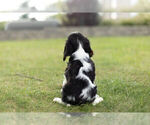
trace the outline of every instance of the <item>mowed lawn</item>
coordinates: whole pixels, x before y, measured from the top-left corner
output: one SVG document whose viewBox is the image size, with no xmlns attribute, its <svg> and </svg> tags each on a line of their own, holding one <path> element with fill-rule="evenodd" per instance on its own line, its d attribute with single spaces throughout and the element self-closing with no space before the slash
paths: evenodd
<svg viewBox="0 0 150 125">
<path fill-rule="evenodd" d="M 92 49 L 94 50 L 94 55 L 92 59 L 94 60 L 96 67 L 96 83 L 98 87 L 98 94 L 104 98 L 104 101 L 99 104 L 95 106 L 89 104 L 78 106 L 74 106 L 68 107 L 55 103 L 52 101 L 54 97 L 61 97 L 60 91 L 62 84 L 63 79 L 63 75 L 67 62 L 63 62 L 62 60 L 64 44 L 65 44 L 65 39 L 34 40 L 16 41 L 10 41 L 0 42 L 0 111 L 3 112 L 150 112 L 150 37 L 100 37 L 98 38 L 89 38 L 91 42 Z"/>
</svg>

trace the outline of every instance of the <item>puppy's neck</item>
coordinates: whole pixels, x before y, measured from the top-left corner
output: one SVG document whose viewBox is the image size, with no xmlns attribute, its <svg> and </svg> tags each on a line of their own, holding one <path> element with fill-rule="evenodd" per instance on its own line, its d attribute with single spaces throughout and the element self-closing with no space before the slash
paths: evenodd
<svg viewBox="0 0 150 125">
<path fill-rule="evenodd" d="M 78 49 L 72 54 L 74 56 L 74 60 L 83 60 L 89 58 L 89 54 L 85 52 L 80 42 L 79 43 Z"/>
</svg>

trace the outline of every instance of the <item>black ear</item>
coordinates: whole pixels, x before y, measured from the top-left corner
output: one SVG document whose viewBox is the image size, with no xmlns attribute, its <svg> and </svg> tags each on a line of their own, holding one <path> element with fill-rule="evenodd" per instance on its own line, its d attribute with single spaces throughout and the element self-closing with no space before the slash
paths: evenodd
<svg viewBox="0 0 150 125">
<path fill-rule="evenodd" d="M 70 42 L 67 41 L 64 49 L 63 61 L 65 61 L 67 56 L 70 56 L 72 54 L 73 48 Z"/>
<path fill-rule="evenodd" d="M 91 58 L 93 55 L 94 54 L 92 49 L 91 48 L 90 42 L 85 36 L 83 40 L 82 39 L 83 43 L 83 47 L 86 53 L 87 52 Z"/>
</svg>

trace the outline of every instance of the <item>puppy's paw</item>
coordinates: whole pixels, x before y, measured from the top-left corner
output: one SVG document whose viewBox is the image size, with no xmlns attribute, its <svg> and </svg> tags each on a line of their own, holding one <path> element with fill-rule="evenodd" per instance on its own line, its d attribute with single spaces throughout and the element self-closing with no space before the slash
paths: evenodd
<svg viewBox="0 0 150 125">
<path fill-rule="evenodd" d="M 55 97 L 53 100 L 53 102 L 62 103 L 62 102 L 61 98 Z"/>
<path fill-rule="evenodd" d="M 69 104 L 64 103 L 61 98 L 55 97 L 53 100 L 53 102 L 56 102 L 60 104 L 66 105 L 68 107 L 72 106 Z"/>
<path fill-rule="evenodd" d="M 98 95 L 96 95 L 96 97 L 93 103 L 91 104 L 94 106 L 99 103 L 103 101 L 103 98 Z"/>
<path fill-rule="evenodd" d="M 66 104 L 67 108 L 68 107 L 72 106 L 70 104 Z"/>
</svg>

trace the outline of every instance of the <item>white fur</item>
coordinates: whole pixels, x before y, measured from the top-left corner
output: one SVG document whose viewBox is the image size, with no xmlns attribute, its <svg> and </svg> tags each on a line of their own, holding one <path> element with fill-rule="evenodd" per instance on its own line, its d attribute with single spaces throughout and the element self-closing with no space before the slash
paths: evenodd
<svg viewBox="0 0 150 125">
<path fill-rule="evenodd" d="M 64 76 L 63 85 L 64 87 L 67 82 L 65 75 L 64 74 Z"/>
<path fill-rule="evenodd" d="M 53 102 L 56 102 L 60 104 L 66 105 L 68 107 L 72 105 L 68 104 L 67 104 L 63 102 L 61 98 L 55 97 L 53 100 Z"/>
<path fill-rule="evenodd" d="M 58 103 L 61 104 L 65 104 L 62 100 L 61 98 L 55 97 L 53 100 L 53 101 Z"/>
<path fill-rule="evenodd" d="M 93 106 L 94 106 L 99 103 L 103 101 L 103 98 L 98 95 L 96 95 L 96 97 L 93 103 L 92 102 Z"/>
<path fill-rule="evenodd" d="M 67 96 L 68 100 L 69 100 L 72 101 L 70 100 L 75 101 L 75 97 L 73 96 Z"/>
<path fill-rule="evenodd" d="M 66 76 L 64 74 L 64 78 L 62 88 L 66 85 L 64 84 L 67 84 Z M 62 92 L 64 90 L 61 89 L 60 91 Z"/>
<path fill-rule="evenodd" d="M 80 96 L 83 96 L 83 99 L 88 98 L 89 101 L 91 99 L 88 93 L 90 89 L 95 87 L 95 86 L 89 78 L 89 77 L 84 74 L 83 72 L 86 71 L 87 72 L 91 70 L 92 69 L 91 64 L 87 62 L 87 60 L 89 57 L 89 56 L 84 50 L 82 47 L 81 43 L 79 41 L 79 46 L 77 51 L 72 54 L 76 57 L 75 58 L 74 60 L 80 60 L 83 65 L 83 67 L 81 67 L 78 74 L 76 78 L 84 79 L 88 81 L 88 85 L 84 90 L 83 88 L 82 92 Z"/>
</svg>

